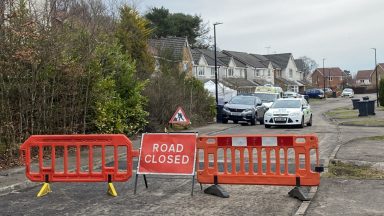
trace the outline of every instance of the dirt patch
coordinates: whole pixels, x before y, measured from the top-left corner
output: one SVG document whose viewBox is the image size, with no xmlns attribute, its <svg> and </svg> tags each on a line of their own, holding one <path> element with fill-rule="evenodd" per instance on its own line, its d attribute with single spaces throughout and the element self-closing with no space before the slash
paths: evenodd
<svg viewBox="0 0 384 216">
<path fill-rule="evenodd" d="M 353 164 L 345 163 L 338 161 L 332 161 L 329 165 L 328 169 L 328 173 L 324 174 L 324 177 L 335 178 L 359 179 L 384 179 L 384 172 L 373 168 L 369 165 L 359 166 Z"/>
</svg>

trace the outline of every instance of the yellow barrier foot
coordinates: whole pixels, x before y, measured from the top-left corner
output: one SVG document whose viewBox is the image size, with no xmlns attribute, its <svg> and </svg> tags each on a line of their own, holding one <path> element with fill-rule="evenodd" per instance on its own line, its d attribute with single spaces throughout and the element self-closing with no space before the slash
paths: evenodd
<svg viewBox="0 0 384 216">
<path fill-rule="evenodd" d="M 109 182 L 111 183 L 108 183 L 108 192 L 107 193 L 112 196 L 116 197 L 117 195 L 117 193 L 113 184 L 114 183 Z"/>
<path fill-rule="evenodd" d="M 37 193 L 37 197 L 41 197 L 53 191 L 51 189 L 50 187 L 50 184 L 46 182 L 45 182 L 42 187 L 38 194 Z"/>
</svg>

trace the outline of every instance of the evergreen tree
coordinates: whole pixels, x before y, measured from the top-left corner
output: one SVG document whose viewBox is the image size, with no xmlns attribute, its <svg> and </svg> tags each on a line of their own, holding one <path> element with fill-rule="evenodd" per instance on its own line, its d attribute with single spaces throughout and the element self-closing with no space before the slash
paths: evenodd
<svg viewBox="0 0 384 216">
<path fill-rule="evenodd" d="M 163 7 L 159 8 L 153 7 L 145 16 L 151 23 L 151 25 L 154 29 L 154 37 L 158 38 L 170 36 L 187 37 L 189 43 L 192 47 L 207 48 L 211 39 L 209 35 L 209 29 L 200 16 L 194 15 L 194 16 L 181 13 L 170 13 L 169 10 Z"/>
<path fill-rule="evenodd" d="M 152 56 L 149 51 L 148 42 L 153 29 L 150 29 L 148 20 L 140 16 L 138 12 L 128 6 L 123 6 L 120 10 L 120 21 L 117 26 L 116 35 L 119 41 L 122 46 L 124 52 L 132 59 L 136 62 L 137 76 L 141 79 L 146 79 L 150 77 L 154 70 L 154 60 Z"/>
</svg>

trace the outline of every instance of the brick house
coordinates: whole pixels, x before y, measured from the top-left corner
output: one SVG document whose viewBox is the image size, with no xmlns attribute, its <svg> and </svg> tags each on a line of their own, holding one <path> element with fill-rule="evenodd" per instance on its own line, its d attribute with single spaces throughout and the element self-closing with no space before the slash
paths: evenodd
<svg viewBox="0 0 384 216">
<path fill-rule="evenodd" d="M 378 84 L 382 78 L 383 80 L 384 78 L 384 63 L 380 63 L 376 66 L 378 77 Z M 371 76 L 371 82 L 373 87 L 376 88 L 376 73 L 374 70 Z"/>
<path fill-rule="evenodd" d="M 188 76 L 193 76 L 192 70 L 193 68 L 193 59 L 192 54 L 187 38 L 179 37 L 165 37 L 167 38 L 153 39 L 149 39 L 149 49 L 150 53 L 154 56 L 155 60 L 155 71 L 160 71 L 160 61 L 161 59 L 172 62 L 177 63 L 178 67 L 179 67 L 179 71 L 187 73 Z"/>
<path fill-rule="evenodd" d="M 315 87 L 320 88 L 324 88 L 338 89 L 342 89 L 347 85 L 348 81 L 348 75 L 342 70 L 338 67 L 334 67 L 330 68 L 317 68 L 312 74 L 312 85 Z M 324 84 L 325 81 L 325 86 Z"/>
<path fill-rule="evenodd" d="M 372 84 L 371 77 L 373 70 L 359 70 L 356 75 L 355 82 L 357 86 L 370 86 Z"/>
</svg>

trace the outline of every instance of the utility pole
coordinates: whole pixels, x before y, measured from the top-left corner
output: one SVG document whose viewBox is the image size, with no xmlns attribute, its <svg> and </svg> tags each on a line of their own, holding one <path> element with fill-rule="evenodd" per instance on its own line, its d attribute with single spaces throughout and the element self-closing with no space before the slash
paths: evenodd
<svg viewBox="0 0 384 216">
<path fill-rule="evenodd" d="M 377 101 L 376 99 L 377 103 L 377 107 L 381 106 L 379 104 L 379 93 L 378 84 L 378 80 L 377 65 L 376 50 L 376 48 L 370 48 L 374 50 L 375 56 L 375 67 L 376 83 L 376 87 Z"/>
<path fill-rule="evenodd" d="M 218 96 L 218 79 L 217 62 L 216 39 L 216 25 L 219 25 L 223 23 L 221 23 L 217 22 L 213 24 L 214 28 L 214 52 L 215 70 L 215 86 L 216 104 L 216 112 L 217 110 L 216 118 L 216 122 L 219 123 L 219 115 L 220 115 L 219 111 Z"/>
<path fill-rule="evenodd" d="M 323 84 L 324 97 L 325 99 L 325 89 L 326 81 L 325 74 L 325 70 L 324 66 L 325 58 L 322 59 L 323 63 L 323 79 L 324 83 Z"/>
</svg>

